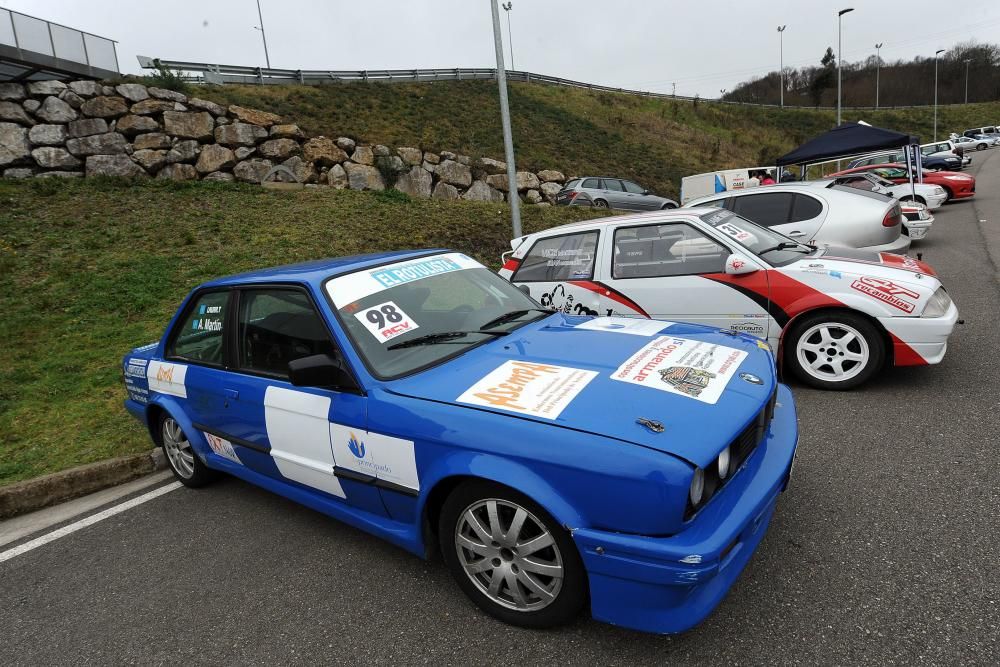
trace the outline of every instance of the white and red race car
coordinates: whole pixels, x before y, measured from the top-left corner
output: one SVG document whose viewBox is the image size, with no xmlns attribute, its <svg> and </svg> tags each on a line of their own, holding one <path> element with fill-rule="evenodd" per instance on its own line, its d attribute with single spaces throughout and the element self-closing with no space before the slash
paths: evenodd
<svg viewBox="0 0 1000 667">
<path fill-rule="evenodd" d="M 527 291 L 544 306 L 570 314 L 600 316 L 585 326 L 625 330 L 632 326 L 626 318 L 644 317 L 705 324 L 763 338 L 777 351 L 783 365 L 809 385 L 826 389 L 848 389 L 862 384 L 885 365 L 905 366 L 938 364 L 945 355 L 948 339 L 958 319 L 958 310 L 931 267 L 912 257 L 853 249 L 805 245 L 719 208 L 696 208 L 608 218 L 566 225 L 512 240 L 512 252 L 505 253 L 500 275 Z"/>
</svg>

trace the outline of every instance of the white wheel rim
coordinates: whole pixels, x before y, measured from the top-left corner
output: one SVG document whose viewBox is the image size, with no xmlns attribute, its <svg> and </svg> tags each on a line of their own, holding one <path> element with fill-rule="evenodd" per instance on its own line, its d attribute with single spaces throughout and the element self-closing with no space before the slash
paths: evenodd
<svg viewBox="0 0 1000 667">
<path fill-rule="evenodd" d="M 162 435 L 165 453 L 172 467 L 177 474 L 184 479 L 190 479 L 194 472 L 194 455 L 190 443 L 177 422 L 171 416 L 163 420 Z"/>
<path fill-rule="evenodd" d="M 869 365 L 871 353 L 867 340 L 859 331 L 848 325 L 838 322 L 824 322 L 813 326 L 806 330 L 798 340 L 796 352 L 799 365 L 809 375 L 817 379 L 829 382 L 842 382 L 857 376 Z"/>
</svg>

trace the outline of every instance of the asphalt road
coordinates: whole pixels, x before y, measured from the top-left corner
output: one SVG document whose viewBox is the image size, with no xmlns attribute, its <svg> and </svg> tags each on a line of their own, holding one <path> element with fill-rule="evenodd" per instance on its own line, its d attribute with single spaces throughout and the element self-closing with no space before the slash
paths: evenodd
<svg viewBox="0 0 1000 667">
<path fill-rule="evenodd" d="M 793 481 L 756 556 L 719 609 L 703 625 L 682 636 L 659 637 L 622 630 L 584 619 L 559 631 L 535 632 L 508 627 L 485 616 L 463 597 L 440 562 L 425 563 L 381 541 L 246 484 L 228 479 L 202 491 L 177 490 L 0 564 L 0 664 L 205 662 L 210 663 L 468 663 L 997 664 L 1000 659 L 1000 437 L 1000 357 L 998 343 L 1000 232 L 1000 149 L 975 157 L 979 193 L 974 201 L 952 203 L 939 210 L 929 239 L 913 247 L 939 271 L 967 323 L 954 334 L 945 363 L 935 368 L 891 370 L 863 389 L 849 393 L 824 393 L 796 386 L 802 439 Z"/>
</svg>

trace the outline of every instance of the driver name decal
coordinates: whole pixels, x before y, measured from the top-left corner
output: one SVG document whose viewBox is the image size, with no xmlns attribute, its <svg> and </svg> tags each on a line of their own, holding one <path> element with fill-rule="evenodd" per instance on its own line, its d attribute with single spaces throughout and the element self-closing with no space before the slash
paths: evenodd
<svg viewBox="0 0 1000 667">
<path fill-rule="evenodd" d="M 914 303 L 902 297 L 907 297 L 914 300 L 919 299 L 919 293 L 896 284 L 891 281 L 877 278 L 861 277 L 852 282 L 851 288 L 854 289 L 895 308 L 907 313 L 912 313 L 915 307 Z"/>
<path fill-rule="evenodd" d="M 598 373 L 593 371 L 567 367 L 518 361 L 507 361 L 466 390 L 456 401 L 463 403 L 496 408 L 549 419 L 556 419 L 562 412 Z"/>
<path fill-rule="evenodd" d="M 689 397 L 706 403 L 715 404 L 738 368 L 747 355 L 745 351 L 725 346 L 684 338 L 662 336 L 652 341 L 638 351 L 610 375 L 612 379 Z"/>
</svg>

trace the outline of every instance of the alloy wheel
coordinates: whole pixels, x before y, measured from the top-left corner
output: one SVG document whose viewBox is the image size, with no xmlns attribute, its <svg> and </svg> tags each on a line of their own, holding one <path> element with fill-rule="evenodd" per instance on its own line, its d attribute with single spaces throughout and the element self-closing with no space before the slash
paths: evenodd
<svg viewBox="0 0 1000 667">
<path fill-rule="evenodd" d="M 476 587 L 492 601 L 506 608 L 518 611 L 536 611 L 546 607 L 556 600 L 562 587 L 565 575 L 563 559 L 553 535 L 537 517 L 525 508 L 511 501 L 497 498 L 488 498 L 473 503 L 462 512 L 455 526 L 454 542 L 460 565 Z"/>
<path fill-rule="evenodd" d="M 171 417 L 163 419 L 162 432 L 162 437 L 165 453 L 176 473 L 184 479 L 190 479 L 194 473 L 194 454 L 190 443 L 177 421 Z"/>
<path fill-rule="evenodd" d="M 853 327 L 839 322 L 824 322 L 815 325 L 806 330 L 798 340 L 796 353 L 799 364 L 806 373 L 818 379 L 831 382 L 840 382 L 848 380 L 856 376 L 866 368 L 870 360 L 870 351 L 868 343 L 863 335 Z"/>
</svg>

